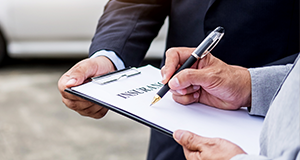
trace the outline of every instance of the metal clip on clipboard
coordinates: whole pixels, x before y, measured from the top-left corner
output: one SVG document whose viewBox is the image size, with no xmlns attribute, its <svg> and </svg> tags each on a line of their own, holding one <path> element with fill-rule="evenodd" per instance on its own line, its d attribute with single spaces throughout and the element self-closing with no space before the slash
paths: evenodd
<svg viewBox="0 0 300 160">
<path fill-rule="evenodd" d="M 132 76 L 137 75 L 141 73 L 137 68 L 133 67 L 132 68 L 128 68 L 113 72 L 103 75 L 97 77 L 93 77 L 92 80 L 92 82 L 94 82 L 98 84 L 102 85 L 112 82 L 120 80 L 122 78 L 127 78 Z"/>
</svg>

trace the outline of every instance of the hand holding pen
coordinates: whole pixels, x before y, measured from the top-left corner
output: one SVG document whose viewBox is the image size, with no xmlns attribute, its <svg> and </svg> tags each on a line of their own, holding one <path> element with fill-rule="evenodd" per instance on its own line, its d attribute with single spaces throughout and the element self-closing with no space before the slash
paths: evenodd
<svg viewBox="0 0 300 160">
<path fill-rule="evenodd" d="M 182 70 L 186 68 L 190 68 L 198 59 L 201 59 L 207 55 L 217 44 L 223 36 L 224 34 L 224 28 L 222 27 L 218 27 L 208 35 L 200 44 L 191 54 L 191 55 L 187 60 L 173 75 L 173 76 Z M 160 100 L 170 89 L 168 85 L 168 83 L 166 83 L 159 91 L 155 96 L 151 104 L 152 105 Z"/>
</svg>

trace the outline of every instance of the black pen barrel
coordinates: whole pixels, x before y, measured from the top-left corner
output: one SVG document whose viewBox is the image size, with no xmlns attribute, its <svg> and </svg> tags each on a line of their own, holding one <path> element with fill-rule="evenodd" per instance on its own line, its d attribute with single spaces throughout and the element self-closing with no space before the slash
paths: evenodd
<svg viewBox="0 0 300 160">
<path fill-rule="evenodd" d="M 190 56 L 184 64 L 174 73 L 172 77 L 176 74 L 183 70 L 183 69 L 190 68 L 197 60 L 197 58 L 193 56 Z"/>
<path fill-rule="evenodd" d="M 190 68 L 197 60 L 198 59 L 193 56 L 190 56 L 186 62 L 175 72 L 171 78 L 176 74 L 180 72 L 181 71 L 186 68 Z M 157 93 L 157 95 L 161 97 L 162 98 L 170 89 L 170 87 L 168 85 L 168 83 L 164 85 Z"/>
<path fill-rule="evenodd" d="M 164 85 L 157 93 L 157 95 L 161 98 L 170 90 L 170 86 L 169 88 L 168 83 Z"/>
</svg>

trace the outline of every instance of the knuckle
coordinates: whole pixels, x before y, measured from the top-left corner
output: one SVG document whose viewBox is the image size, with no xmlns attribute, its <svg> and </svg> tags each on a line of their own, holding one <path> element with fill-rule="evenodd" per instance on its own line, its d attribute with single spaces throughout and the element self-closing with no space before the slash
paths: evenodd
<svg viewBox="0 0 300 160">
<path fill-rule="evenodd" d="M 217 138 L 216 141 L 217 144 L 222 144 L 227 142 L 227 140 L 221 138 Z"/>
<path fill-rule="evenodd" d="M 166 52 L 166 56 L 172 55 L 171 54 L 174 50 L 174 48 L 169 48 Z"/>
<path fill-rule="evenodd" d="M 212 139 L 207 139 L 206 145 L 207 144 L 209 146 L 213 146 L 217 144 L 219 144 L 223 142 L 223 139 L 219 138 L 214 138 Z"/>
<path fill-rule="evenodd" d="M 194 74 L 191 69 L 187 69 L 189 70 L 186 70 L 186 72 L 184 76 L 188 79 L 189 79 L 195 76 L 194 75 Z"/>
<path fill-rule="evenodd" d="M 178 53 L 177 54 L 178 48 L 169 48 L 166 52 L 166 54 L 165 54 L 168 59 L 173 59 L 173 57 L 179 56 L 177 55 Z"/>
<path fill-rule="evenodd" d="M 191 83 L 192 83 L 192 82 L 197 80 L 197 74 L 195 69 L 186 69 L 183 75 L 181 76 L 186 79 L 184 80 L 187 81 Z"/>
<path fill-rule="evenodd" d="M 186 139 L 186 146 L 187 148 L 191 148 L 193 144 L 193 143 L 195 140 L 195 135 L 193 134 L 188 134 L 188 135 Z"/>
<path fill-rule="evenodd" d="M 221 77 L 222 73 L 220 72 L 223 72 L 219 69 L 215 69 L 211 70 L 208 70 L 207 73 L 206 71 L 204 76 L 207 82 L 210 82 L 210 84 L 214 84 L 221 81 Z"/>
<path fill-rule="evenodd" d="M 220 138 L 215 138 L 212 140 L 216 143 L 222 142 L 224 140 Z"/>
</svg>

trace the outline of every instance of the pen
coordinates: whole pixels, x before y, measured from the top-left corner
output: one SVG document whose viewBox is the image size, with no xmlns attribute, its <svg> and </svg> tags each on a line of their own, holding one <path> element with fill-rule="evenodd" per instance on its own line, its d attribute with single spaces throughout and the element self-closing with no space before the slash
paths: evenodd
<svg viewBox="0 0 300 160">
<path fill-rule="evenodd" d="M 208 35 L 198 46 L 192 53 L 190 57 L 187 60 L 172 76 L 172 77 L 176 74 L 182 70 L 186 68 L 190 68 L 198 59 L 201 59 L 207 55 L 217 44 L 221 39 L 223 36 L 225 31 L 224 28 L 219 26 Z M 154 98 L 150 106 L 157 102 L 168 92 L 170 88 L 168 85 L 168 83 L 166 83 L 157 93 Z"/>
</svg>

